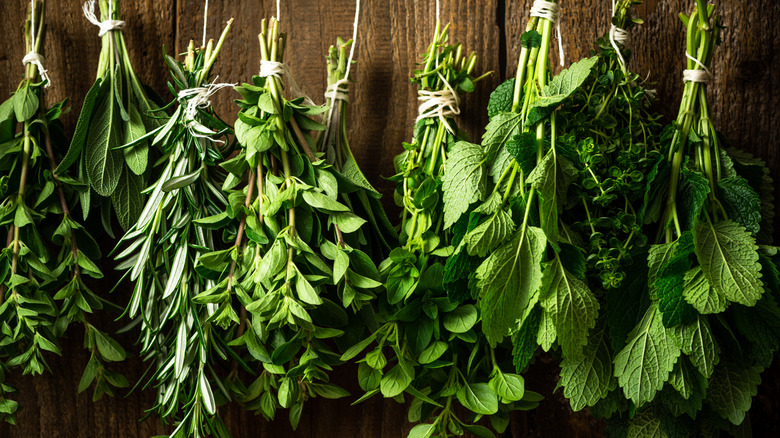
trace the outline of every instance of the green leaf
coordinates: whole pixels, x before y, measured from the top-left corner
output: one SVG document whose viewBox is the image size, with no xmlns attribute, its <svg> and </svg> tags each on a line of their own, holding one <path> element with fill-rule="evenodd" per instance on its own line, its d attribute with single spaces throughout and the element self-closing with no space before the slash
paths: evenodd
<svg viewBox="0 0 780 438">
<path fill-rule="evenodd" d="M 752 402 L 752 397 L 757 394 L 757 388 L 761 381 L 760 375 L 761 369 L 757 367 L 747 367 L 743 365 L 731 363 L 724 363 L 717 367 L 710 381 L 707 397 L 705 401 L 718 415 L 735 425 L 739 425 L 743 422 Z"/>
<path fill-rule="evenodd" d="M 348 391 L 336 385 L 328 383 L 310 383 L 309 388 L 313 389 L 316 394 L 324 398 L 331 399 L 336 399 L 346 397 L 350 395 Z"/>
<path fill-rule="evenodd" d="M 404 392 L 404 391 L 411 383 L 414 377 L 409 375 L 405 369 L 399 364 L 394 367 L 386 374 L 382 378 L 380 382 L 380 390 L 385 398 L 392 398 Z"/>
<path fill-rule="evenodd" d="M 478 201 L 484 197 L 486 189 L 486 174 L 484 166 L 485 157 L 481 146 L 467 142 L 461 141 L 450 146 L 444 173 L 442 177 L 442 186 L 444 206 L 444 229 L 450 228 L 469 207 L 473 203 Z"/>
<path fill-rule="evenodd" d="M 577 356 L 588 342 L 588 331 L 595 326 L 600 306 L 598 300 L 583 281 L 575 277 L 564 268 L 560 256 L 556 255 L 554 259 L 544 264 L 544 268 L 540 296 L 540 303 L 552 320 L 558 334 L 558 341 L 565 356 Z"/>
<path fill-rule="evenodd" d="M 536 48 L 541 46 L 542 41 L 542 37 L 540 33 L 535 30 L 530 30 L 521 34 L 521 46 L 528 49 Z"/>
<path fill-rule="evenodd" d="M 755 235 L 760 231 L 762 219 L 762 200 L 746 179 L 739 176 L 734 176 L 719 180 L 717 184 L 717 197 L 723 206 L 728 217 L 743 226 L 751 233 Z"/>
<path fill-rule="evenodd" d="M 522 120 L 520 114 L 508 112 L 501 112 L 493 116 L 486 127 L 486 131 L 482 138 L 482 144 L 486 161 L 490 162 L 504 145 L 512 138 L 521 132 L 522 126 Z"/>
<path fill-rule="evenodd" d="M 117 132 L 117 118 L 114 99 L 109 96 L 102 101 L 95 111 L 88 130 L 84 154 L 87 174 L 92 188 L 102 196 L 110 196 L 118 185 L 124 166 L 123 152 L 115 149 L 118 145 Z M 106 82 L 110 88 L 110 83 Z"/>
<path fill-rule="evenodd" d="M 537 141 L 535 133 L 529 132 L 525 132 L 514 136 L 511 140 L 506 143 L 506 149 L 509 153 L 517 162 L 520 166 L 520 169 L 527 175 L 532 172 L 537 163 Z"/>
<path fill-rule="evenodd" d="M 518 401 L 522 399 L 525 391 L 524 380 L 520 375 L 508 373 L 503 373 L 499 370 L 495 369 L 493 377 L 489 380 L 489 387 L 500 397 L 509 401 Z"/>
<path fill-rule="evenodd" d="M 39 100 L 34 88 L 27 83 L 14 93 L 14 110 L 17 121 L 21 123 L 30 119 L 34 116 L 39 107 Z"/>
<path fill-rule="evenodd" d="M 443 327 L 452 333 L 464 333 L 471 329 L 476 323 L 478 319 L 478 312 L 475 306 L 469 304 L 460 306 L 451 312 L 443 314 Z"/>
<path fill-rule="evenodd" d="M 660 418 L 655 414 L 655 410 L 649 407 L 638 412 L 630 419 L 627 430 L 627 437 L 636 438 L 669 438 L 662 428 Z"/>
<path fill-rule="evenodd" d="M 512 354 L 514 367 L 518 373 L 522 372 L 528 365 L 538 347 L 536 342 L 539 331 L 542 313 L 541 306 L 535 306 L 522 323 L 520 330 L 516 331 L 512 337 L 513 349 Z"/>
<path fill-rule="evenodd" d="M 699 172 L 689 170 L 683 167 L 680 177 L 680 183 L 677 195 L 678 213 L 681 226 L 683 230 L 692 230 L 702 211 L 710 193 L 709 181 Z"/>
<path fill-rule="evenodd" d="M 543 231 L 535 227 L 527 227 L 527 229 L 517 232 L 511 240 L 492 253 L 476 270 L 477 285 L 479 289 L 482 309 L 483 330 L 489 342 L 494 345 L 517 326 L 517 320 L 530 310 L 529 306 L 537 299 L 542 279 L 541 262 L 546 246 L 546 239 Z"/>
<path fill-rule="evenodd" d="M 626 397 L 631 399 L 638 408 L 653 400 L 657 391 L 661 390 L 681 352 L 679 348 L 663 326 L 662 317 L 656 306 L 650 306 L 642 320 L 629 335 L 629 342 L 614 358 L 615 374 Z"/>
<path fill-rule="evenodd" d="M 705 277 L 700 266 L 697 266 L 686 272 L 684 280 L 683 297 L 690 304 L 701 314 L 716 314 L 725 311 L 730 302 L 722 295 L 715 292 Z"/>
<path fill-rule="evenodd" d="M 93 330 L 97 347 L 103 360 L 118 362 L 123 361 L 126 357 L 126 353 L 125 351 L 118 342 L 97 330 Z"/>
<path fill-rule="evenodd" d="M 515 229 L 515 224 L 510 214 L 500 208 L 491 217 L 469 232 L 464 237 L 468 254 L 473 256 L 484 257 L 494 248 L 502 243 L 514 233 Z"/>
<path fill-rule="evenodd" d="M 457 398 L 464 407 L 478 414 L 487 415 L 495 414 L 498 410 L 498 399 L 496 393 L 492 391 L 487 383 L 475 383 L 469 384 L 467 383 L 460 387 L 456 394 Z"/>
<path fill-rule="evenodd" d="M 693 365 L 697 367 L 699 371 L 705 378 L 709 378 L 718 362 L 720 351 L 718 343 L 711 330 L 707 317 L 699 314 L 694 320 L 685 324 L 675 327 L 669 332 L 683 352 L 687 355 Z"/>
<path fill-rule="evenodd" d="M 598 63 L 598 57 L 594 56 L 574 63 L 567 69 L 565 69 L 551 80 L 542 90 L 541 95 L 530 105 L 527 118 L 525 122 L 526 126 L 532 126 L 539 122 L 577 90 L 585 82 L 594 66 Z"/>
<path fill-rule="evenodd" d="M 685 276 L 693 261 L 694 249 L 692 234 L 687 230 L 671 245 L 672 255 L 656 273 L 654 297 L 663 316 L 663 322 L 666 327 L 673 327 L 689 321 L 695 317 L 696 313 L 695 309 L 685 301 L 684 294 Z M 668 256 L 668 252 L 663 253 Z"/>
<path fill-rule="evenodd" d="M 753 306 L 761 297 L 763 286 L 760 280 L 761 275 L 759 259 L 755 240 L 744 227 L 730 220 L 716 223 L 697 223 L 694 229 L 694 241 L 697 255 L 704 276 L 716 292 L 730 301 L 736 302 L 747 306 Z"/>
<path fill-rule="evenodd" d="M 407 438 L 430 438 L 433 434 L 435 430 L 435 425 L 431 424 L 420 424 L 413 427 L 408 434 Z"/>
<path fill-rule="evenodd" d="M 561 155 L 556 155 L 551 150 L 528 176 L 526 181 L 538 190 L 541 199 L 540 208 L 540 215 L 541 227 L 550 241 L 557 242 L 558 238 L 558 216 L 562 210 L 567 198 L 568 187 L 578 174 L 576 169 L 569 160 Z"/>
<path fill-rule="evenodd" d="M 372 335 L 365 339 L 352 346 L 345 351 L 340 358 L 341 361 L 347 361 L 357 356 L 361 352 L 376 339 L 378 333 L 373 333 Z"/>
<path fill-rule="evenodd" d="M 144 197 L 141 193 L 144 184 L 143 177 L 135 174 L 127 170 L 123 170 L 116 189 L 111 195 L 111 201 L 117 216 L 118 221 L 124 230 L 129 230 L 137 221 L 144 207 Z"/>
<path fill-rule="evenodd" d="M 441 357 L 447 350 L 449 348 L 447 343 L 442 341 L 436 341 L 423 350 L 418 357 L 418 362 L 421 364 L 427 364 L 435 361 Z"/>
<path fill-rule="evenodd" d="M 569 399 L 572 410 L 577 411 L 589 406 L 593 406 L 600 400 L 606 397 L 612 389 L 616 388 L 616 382 L 613 374 L 612 359 L 607 332 L 607 325 L 602 323 L 599 328 L 592 333 L 587 344 L 579 355 L 564 355 L 561 365 L 560 380 L 558 385 L 564 388 L 564 396 Z"/>
<path fill-rule="evenodd" d="M 124 153 L 125 160 L 129 169 L 136 175 L 141 175 L 145 172 L 148 162 L 148 142 L 144 142 L 134 146 L 122 149 Z M 146 135 L 146 130 L 140 114 L 134 105 L 129 105 L 128 112 L 130 119 L 125 125 L 125 131 L 124 144 L 129 144 Z"/>
<path fill-rule="evenodd" d="M 497 114 L 501 112 L 510 112 L 512 106 L 515 83 L 516 79 L 515 78 L 511 78 L 499 85 L 491 94 L 487 106 L 487 110 L 489 118 L 493 118 Z"/>
</svg>

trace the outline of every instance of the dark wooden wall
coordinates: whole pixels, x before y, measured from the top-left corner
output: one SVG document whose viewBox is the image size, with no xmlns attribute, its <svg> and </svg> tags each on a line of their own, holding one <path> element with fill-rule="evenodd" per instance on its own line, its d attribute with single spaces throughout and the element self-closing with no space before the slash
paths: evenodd
<svg viewBox="0 0 780 438">
<path fill-rule="evenodd" d="M 408 78 L 433 33 L 436 14 L 434 0 L 363 0 L 353 76 L 358 83 L 351 86 L 351 143 L 360 165 L 381 191 L 389 195 L 393 187 L 380 177 L 392 175 L 392 157 L 401 150 L 401 142 L 410 138 L 417 105 Z M 780 178 L 780 157 L 776 147 L 780 134 L 776 109 L 780 99 L 780 3 L 770 0 L 717 0 L 726 28 L 714 67 L 716 80 L 710 91 L 716 126 L 736 145 L 768 160 L 776 178 Z M 17 427 L 0 426 L 0 437 L 144 437 L 166 432 L 155 419 L 138 422 L 152 402 L 149 393 L 92 402 L 89 394 L 76 394 L 77 383 L 88 357 L 81 349 L 82 333 L 75 329 L 65 342 L 64 358 L 51 358 L 52 373 L 34 378 L 12 374 L 8 380 L 20 390 L 16 398 L 23 407 Z M 479 56 L 477 71 L 494 71 L 493 75 L 478 86 L 478 91 L 464 100 L 460 124 L 478 139 L 487 120 L 485 106 L 491 90 L 515 71 L 520 39 L 532 0 L 442 0 L 441 20 L 452 22 L 451 41 L 459 41 Z M 307 404 L 298 432 L 290 432 L 284 411 L 271 425 L 233 405 L 226 412 L 226 421 L 236 437 L 404 437 L 409 428 L 403 406 L 377 399 L 351 408 L 347 400 L 324 402 L 318 399 Z M 121 11 L 131 58 L 141 79 L 165 96 L 168 73 L 160 56 L 163 44 L 169 53 L 180 53 L 190 39 L 201 40 L 204 0 L 124 0 Z M 49 103 L 69 96 L 73 111 L 63 119 L 71 132 L 84 96 L 93 82 L 100 46 L 97 29 L 86 21 L 81 11 L 82 0 L 48 0 L 46 58 L 53 84 L 47 93 Z M 288 35 L 287 61 L 301 89 L 320 103 L 325 89 L 324 52 L 340 36 L 347 38 L 352 34 L 354 0 L 281 0 L 281 22 Z M 691 9 L 694 0 L 646 0 L 639 10 L 646 23 L 633 31 L 631 46 L 636 54 L 631 67 L 656 82 L 661 102 L 658 109 L 669 117 L 675 115 L 682 88 L 684 29 L 676 14 Z M 213 71 L 225 82 L 245 82 L 260 69 L 257 41 L 260 20 L 274 14 L 274 0 L 210 0 L 208 35 L 216 39 L 225 21 L 234 16 L 234 28 Z M 552 393 L 557 367 L 550 359 L 540 358 L 527 377 L 526 386 L 549 396 L 539 409 L 515 416 L 509 436 L 592 437 L 603 436 L 603 425 L 582 413 L 572 414 L 560 392 Z M 595 38 L 608 29 L 610 0 L 565 0 L 561 25 L 567 63 L 587 55 Z M 0 21 L 3 27 L 0 49 L 0 95 L 13 91 L 22 75 L 23 40 L 22 25 L 28 4 L 26 0 L 1 0 Z M 758 436 L 778 436 L 780 375 L 777 365 L 768 371 L 754 403 L 752 422 Z M 213 99 L 218 112 L 229 121 L 235 119 L 234 94 L 225 91 Z M 133 381 L 145 370 L 139 358 L 130 358 L 120 369 Z M 358 392 L 350 369 L 336 379 Z M 118 326 L 109 315 L 101 322 L 104 330 Z M 95 288 L 106 292 L 113 286 L 107 282 Z M 132 345 L 133 336 L 124 336 L 124 345 Z M 123 296 L 120 290 L 111 299 L 121 302 Z"/>
</svg>

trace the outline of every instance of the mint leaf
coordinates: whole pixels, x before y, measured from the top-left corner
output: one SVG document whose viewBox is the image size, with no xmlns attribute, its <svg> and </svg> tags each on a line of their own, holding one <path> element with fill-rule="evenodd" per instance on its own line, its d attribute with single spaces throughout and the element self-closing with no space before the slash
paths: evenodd
<svg viewBox="0 0 780 438">
<path fill-rule="evenodd" d="M 536 164 L 537 146 L 536 135 L 530 132 L 526 132 L 514 136 L 510 141 L 506 143 L 506 149 L 509 153 L 517 162 L 520 166 L 520 168 L 526 175 L 531 172 Z"/>
<path fill-rule="evenodd" d="M 741 364 L 725 363 L 716 368 L 710 381 L 706 402 L 718 415 L 736 425 L 740 425 L 751 405 L 753 396 L 757 395 L 757 388 L 761 381 L 760 377 L 761 367 L 745 367 Z"/>
<path fill-rule="evenodd" d="M 542 38 L 541 34 L 535 30 L 525 31 L 521 36 L 521 46 L 528 49 L 539 47 L 541 46 Z"/>
<path fill-rule="evenodd" d="M 498 152 L 511 138 L 520 133 L 522 126 L 522 120 L 520 114 L 509 112 L 501 112 L 493 116 L 486 127 L 486 131 L 482 138 L 482 145 L 484 149 L 484 154 L 487 161 L 491 161 Z"/>
<path fill-rule="evenodd" d="M 760 280 L 761 274 L 761 266 L 758 260 L 758 254 L 755 240 L 744 227 L 730 220 L 716 223 L 697 223 L 694 229 L 694 241 L 696 248 L 696 253 L 704 276 L 716 292 L 731 301 L 749 306 L 753 306 L 761 297 L 763 286 Z"/>
<path fill-rule="evenodd" d="M 606 295 L 606 313 L 609 329 L 609 336 L 612 342 L 612 351 L 619 351 L 626 345 L 628 335 L 641 320 L 649 305 L 647 290 L 648 286 L 648 268 L 646 263 L 638 263 L 635 269 L 628 272 L 628 276 L 623 282 L 620 288 Z M 641 253 L 634 256 L 638 260 L 647 259 Z"/>
<path fill-rule="evenodd" d="M 697 367 L 699 371 L 705 378 L 709 378 L 712 374 L 719 360 L 720 348 L 713 334 L 708 320 L 706 316 L 698 315 L 696 319 L 691 322 L 675 327 L 668 332 L 675 340 L 676 343 L 690 360 L 693 365 Z"/>
<path fill-rule="evenodd" d="M 773 352 L 780 348 L 780 309 L 771 294 L 765 294 L 754 307 L 747 307 L 739 305 L 733 307 L 733 318 L 735 327 L 751 342 Z"/>
<path fill-rule="evenodd" d="M 482 328 L 489 343 L 494 345 L 516 327 L 516 321 L 524 316 L 537 298 L 542 279 L 541 262 L 546 246 L 546 239 L 542 230 L 535 227 L 527 227 L 527 229 L 517 232 L 511 240 L 496 250 L 477 268 L 476 275 L 482 310 Z"/>
<path fill-rule="evenodd" d="M 683 357 L 679 359 L 669 377 L 669 383 L 685 400 L 689 399 L 702 387 L 706 387 L 706 378 L 699 373 L 696 369 L 692 367 L 686 359 Z"/>
<path fill-rule="evenodd" d="M 451 146 L 444 174 L 442 178 L 442 186 L 444 206 L 444 228 L 448 229 L 458 220 L 460 216 L 468 210 L 470 204 L 479 200 L 485 195 L 486 187 L 486 175 L 484 167 L 485 158 L 481 146 L 467 142 L 461 141 Z"/>
<path fill-rule="evenodd" d="M 658 303 L 658 307 L 663 316 L 663 322 L 666 327 L 673 327 L 690 320 L 696 316 L 696 310 L 684 300 L 683 293 L 686 273 L 692 264 L 694 253 L 694 247 L 691 233 L 686 230 L 673 245 L 673 256 L 659 271 L 659 275 L 655 283 L 655 298 Z"/>
<path fill-rule="evenodd" d="M 715 314 L 723 312 L 729 306 L 729 301 L 723 296 L 715 292 L 705 277 L 700 266 L 697 266 L 686 272 L 684 281 L 683 298 L 690 304 L 701 314 Z"/>
<path fill-rule="evenodd" d="M 487 110 L 489 118 L 493 118 L 497 114 L 501 112 L 507 112 L 511 111 L 513 100 L 514 89 L 516 80 L 515 78 L 511 78 L 499 85 L 491 94 L 487 106 Z"/>
<path fill-rule="evenodd" d="M 564 388 L 564 394 L 569 400 L 572 410 L 578 411 L 587 406 L 593 406 L 600 400 L 606 397 L 610 391 L 616 387 L 617 383 L 613 375 L 612 360 L 606 328 L 603 320 L 590 336 L 587 344 L 579 355 L 564 355 L 561 367 L 559 386 Z"/>
<path fill-rule="evenodd" d="M 525 126 L 532 126 L 539 122 L 576 91 L 587 79 L 593 68 L 598 62 L 598 57 L 595 56 L 573 63 L 569 68 L 562 71 L 549 82 L 543 89 L 540 96 L 530 105 L 527 118 L 525 122 Z"/>
<path fill-rule="evenodd" d="M 558 337 L 558 341 L 563 351 L 564 357 L 580 355 L 583 346 L 588 343 L 588 331 L 595 326 L 600 306 L 598 301 L 584 282 L 571 274 L 563 266 L 557 253 L 554 259 L 544 264 L 541 290 L 540 295 L 540 303 L 554 323 Z"/>
<path fill-rule="evenodd" d="M 726 211 L 727 216 L 746 228 L 750 233 L 755 234 L 759 233 L 761 227 L 762 217 L 762 202 L 758 195 L 745 178 L 737 176 L 721 179 L 717 184 L 717 196 Z"/>
<path fill-rule="evenodd" d="M 515 224 L 510 215 L 504 210 L 499 210 L 488 219 L 467 234 L 464 238 L 468 254 L 473 256 L 484 257 L 494 248 L 504 242 L 507 238 L 511 236 L 515 229 Z"/>
<path fill-rule="evenodd" d="M 683 166 L 680 178 L 680 184 L 677 195 L 678 213 L 681 226 L 683 230 L 691 230 L 698 219 L 710 193 L 710 189 L 708 181 L 700 172 L 689 170 Z"/>
<path fill-rule="evenodd" d="M 516 371 L 520 373 L 527 367 L 537 349 L 537 337 L 539 332 L 542 310 L 540 306 L 535 306 L 522 323 L 520 330 L 516 331 L 512 337 L 513 348 L 512 355 Z"/>
<path fill-rule="evenodd" d="M 526 182 L 536 188 L 541 199 L 540 210 L 541 227 L 550 241 L 557 242 L 558 236 L 558 216 L 567 198 L 568 187 L 577 176 L 578 172 L 571 162 L 567 159 L 550 151 L 528 176 Z"/>
<path fill-rule="evenodd" d="M 653 400 L 657 391 L 661 390 L 681 352 L 679 348 L 668 334 L 662 323 L 662 316 L 656 306 L 650 306 L 639 324 L 629 335 L 629 342 L 614 358 L 615 372 L 619 384 L 623 389 L 625 397 L 631 399 L 638 408 Z"/>
<path fill-rule="evenodd" d="M 478 414 L 489 415 L 495 414 L 498 410 L 498 399 L 496 393 L 491 390 L 488 384 L 483 383 L 464 384 L 456 393 L 456 397 L 464 407 Z"/>
</svg>

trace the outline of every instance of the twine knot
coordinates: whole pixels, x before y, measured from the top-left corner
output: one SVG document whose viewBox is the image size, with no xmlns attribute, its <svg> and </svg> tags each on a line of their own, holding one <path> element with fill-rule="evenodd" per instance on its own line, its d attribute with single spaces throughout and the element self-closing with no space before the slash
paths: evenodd
<svg viewBox="0 0 780 438">
<path fill-rule="evenodd" d="M 110 31 L 117 30 L 124 30 L 125 22 L 121 20 L 108 19 L 103 21 L 99 21 L 95 13 L 95 0 L 91 0 L 84 3 L 83 8 L 82 7 L 85 16 L 89 22 L 99 27 L 99 35 L 101 37 Z M 113 14 L 110 10 L 109 17 Z"/>
<path fill-rule="evenodd" d="M 564 66 L 564 53 L 560 28 L 559 13 L 560 8 L 558 4 L 542 0 L 535 0 L 532 6 L 530 14 L 531 17 L 536 17 L 546 19 L 555 24 L 559 50 L 560 66 Z"/>
<path fill-rule="evenodd" d="M 457 93 L 444 78 L 440 75 L 441 80 L 445 84 L 446 88 L 441 90 L 432 91 L 428 90 L 418 90 L 418 100 L 422 102 L 419 107 L 416 123 L 423 119 L 432 118 L 437 117 L 447 129 L 449 131 L 454 134 L 452 127 L 447 122 L 446 118 L 455 116 L 460 114 L 459 105 L 460 101 Z"/>
<path fill-rule="evenodd" d="M 685 69 L 683 73 L 683 82 L 691 82 L 709 84 L 714 81 L 714 76 L 711 70 L 705 65 L 697 59 L 686 52 L 686 57 L 695 63 L 695 64 L 702 69 Z"/>
<path fill-rule="evenodd" d="M 31 51 L 25 55 L 23 59 L 23 63 L 25 66 L 29 64 L 35 65 L 42 79 L 47 82 L 45 87 L 49 88 L 51 81 L 48 72 L 44 67 L 45 59 L 42 55 L 34 51 Z"/>
</svg>

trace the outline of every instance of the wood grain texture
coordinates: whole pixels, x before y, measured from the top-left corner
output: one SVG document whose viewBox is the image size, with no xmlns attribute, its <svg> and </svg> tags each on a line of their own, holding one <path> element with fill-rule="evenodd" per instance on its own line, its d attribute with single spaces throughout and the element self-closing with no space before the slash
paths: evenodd
<svg viewBox="0 0 780 438">
<path fill-rule="evenodd" d="M 380 177 L 393 174 L 392 157 L 402 150 L 401 143 L 409 140 L 417 112 L 416 91 L 407 80 L 432 36 L 436 17 L 434 0 L 363 0 L 350 99 L 350 143 L 363 170 L 392 204 L 392 184 Z M 718 1 L 727 28 L 713 68 L 717 78 L 710 91 L 715 123 L 734 144 L 767 160 L 776 177 L 780 177 L 780 157 L 775 147 L 780 135 L 775 108 L 780 102 L 780 5 L 770 0 Z M 23 407 L 17 427 L 0 426 L 0 437 L 144 437 L 166 432 L 156 419 L 138 422 L 152 402 L 153 394 L 148 391 L 93 403 L 90 394 L 76 394 L 76 386 L 88 357 L 81 347 L 82 332 L 75 328 L 64 342 L 64 358 L 51 358 L 52 373 L 34 378 L 12 375 L 11 379 L 20 392 L 17 399 Z M 451 39 L 478 53 L 477 72 L 494 71 L 493 75 L 478 85 L 477 91 L 464 99 L 459 123 L 477 141 L 487 121 L 485 106 L 491 90 L 515 71 L 520 39 L 532 0 L 442 0 L 441 21 L 452 21 Z M 410 428 L 404 407 L 394 402 L 376 398 L 352 407 L 347 400 L 311 400 L 306 406 L 297 432 L 290 430 L 284 410 L 272 424 L 231 404 L 223 417 L 236 437 L 404 437 Z M 168 74 L 161 57 L 163 44 L 170 55 L 182 52 L 191 38 L 200 43 L 203 23 L 203 0 L 124 0 L 121 13 L 127 24 L 125 34 L 134 66 L 141 79 L 165 97 Z M 288 39 L 286 59 L 299 86 L 316 102 L 322 102 L 326 79 L 323 55 L 338 36 L 351 37 L 354 1 L 310 0 L 283 0 L 280 16 Z M 53 84 L 46 99 L 51 102 L 70 96 L 72 111 L 63 120 L 71 133 L 84 96 L 93 82 L 100 46 L 96 28 L 83 17 L 80 0 L 49 0 L 46 53 Z M 658 109 L 667 116 L 675 115 L 682 88 L 683 28 L 676 13 L 693 5 L 692 0 L 648 0 L 638 10 L 647 23 L 633 31 L 631 46 L 636 54 L 631 64 L 635 72 L 650 73 L 664 102 Z M 245 82 L 260 70 L 257 37 L 261 20 L 275 14 L 274 0 L 210 0 L 208 37 L 217 38 L 229 17 L 236 21 L 214 70 L 221 82 Z M 539 357 L 527 375 L 527 387 L 548 397 L 537 410 L 516 414 L 507 436 L 603 437 L 603 425 L 583 413 L 572 414 L 560 391 L 553 392 L 558 369 L 551 357 Z M 564 1 L 561 24 L 567 64 L 588 54 L 595 39 L 608 28 L 610 0 Z M 27 6 L 26 0 L 1 0 L 0 14 L 6 35 L 0 42 L 0 95 L 13 91 L 22 75 L 22 25 Z M 751 415 L 757 436 L 777 436 L 780 413 L 778 365 L 766 374 Z M 216 109 L 226 120 L 235 120 L 235 93 L 224 91 L 212 100 Z M 333 379 L 358 395 L 354 369 L 347 368 Z M 131 381 L 141 376 L 145 368 L 137 357 L 120 366 Z M 96 323 L 105 329 L 117 328 L 110 314 Z M 110 290 L 114 277 L 97 285 L 96 290 Z M 133 335 L 120 337 L 124 345 L 132 345 Z M 110 298 L 122 302 L 126 290 Z M 553 65 L 557 65 L 557 49 L 552 49 Z"/>
</svg>

